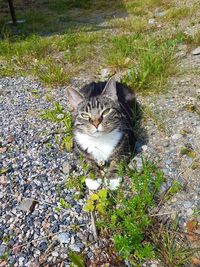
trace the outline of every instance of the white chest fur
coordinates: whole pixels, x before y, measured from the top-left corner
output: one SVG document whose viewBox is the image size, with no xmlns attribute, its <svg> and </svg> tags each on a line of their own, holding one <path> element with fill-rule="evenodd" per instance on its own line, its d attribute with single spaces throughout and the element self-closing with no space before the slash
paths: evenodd
<svg viewBox="0 0 200 267">
<path fill-rule="evenodd" d="M 75 138 L 76 142 L 80 145 L 83 150 L 87 150 L 88 153 L 92 154 L 93 157 L 95 161 L 100 162 L 104 161 L 103 162 L 108 160 L 114 149 L 118 143 L 122 136 L 122 131 L 121 133 L 119 130 L 115 130 L 111 132 L 110 133 L 99 136 L 95 136 L 95 137 L 87 135 L 88 134 L 78 133 L 80 132 L 75 133 Z"/>
</svg>

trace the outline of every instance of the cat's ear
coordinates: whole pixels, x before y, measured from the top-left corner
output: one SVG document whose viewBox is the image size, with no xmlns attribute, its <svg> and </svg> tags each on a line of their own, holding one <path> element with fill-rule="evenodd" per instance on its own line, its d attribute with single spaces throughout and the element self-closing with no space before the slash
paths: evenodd
<svg viewBox="0 0 200 267">
<path fill-rule="evenodd" d="M 116 82 L 115 78 L 114 76 L 110 78 L 107 83 L 102 93 L 102 95 L 103 95 L 110 98 L 114 101 L 117 101 L 118 99 L 117 95 Z"/>
<path fill-rule="evenodd" d="M 78 105 L 83 101 L 83 97 L 79 92 L 74 89 L 70 87 L 67 90 L 67 94 L 70 105 L 73 110 L 73 111 L 77 110 Z"/>
</svg>

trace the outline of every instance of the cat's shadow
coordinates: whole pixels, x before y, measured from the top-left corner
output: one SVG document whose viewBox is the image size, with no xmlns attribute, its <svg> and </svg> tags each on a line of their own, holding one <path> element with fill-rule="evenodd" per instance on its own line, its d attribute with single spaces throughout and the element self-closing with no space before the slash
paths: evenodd
<svg viewBox="0 0 200 267">
<path fill-rule="evenodd" d="M 133 158 L 142 151 L 142 147 L 148 143 L 148 139 L 149 140 L 147 131 L 142 123 L 143 121 L 144 115 L 144 111 L 141 105 L 138 101 L 136 95 L 133 102 L 132 112 L 133 111 L 132 127 L 134 135 L 134 148 L 133 152 L 132 157 Z"/>
</svg>

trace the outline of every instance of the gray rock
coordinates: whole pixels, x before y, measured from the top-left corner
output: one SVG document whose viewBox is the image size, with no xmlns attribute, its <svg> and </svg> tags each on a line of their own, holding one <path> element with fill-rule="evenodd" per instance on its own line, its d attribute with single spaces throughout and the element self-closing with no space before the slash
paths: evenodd
<svg viewBox="0 0 200 267">
<path fill-rule="evenodd" d="M 200 126 L 196 126 L 197 131 L 200 135 Z"/>
<path fill-rule="evenodd" d="M 70 243 L 70 234 L 66 233 L 60 233 L 57 235 L 57 239 L 61 242 L 60 243 L 66 244 Z"/>
<path fill-rule="evenodd" d="M 48 245 L 46 241 L 44 241 L 40 243 L 38 248 L 40 248 L 38 249 L 42 252 L 45 252 L 48 247 Z"/>
<path fill-rule="evenodd" d="M 94 237 L 91 233 L 88 238 L 89 242 L 93 242 L 94 241 Z"/>
<path fill-rule="evenodd" d="M 100 74 L 102 79 L 108 79 L 110 75 L 111 72 L 110 69 L 106 68 L 102 69 L 101 68 Z"/>
<path fill-rule="evenodd" d="M 180 134 L 173 134 L 175 135 L 171 136 L 172 140 L 174 140 L 175 141 L 180 139 L 181 137 L 182 139 L 182 135 Z"/>
<path fill-rule="evenodd" d="M 72 244 L 69 246 L 70 250 L 71 250 L 75 252 L 80 252 L 81 250 L 81 248 L 76 244 Z"/>
<path fill-rule="evenodd" d="M 157 12 L 154 14 L 158 17 L 162 17 L 166 15 L 166 11 L 160 11 L 162 12 Z"/>
<path fill-rule="evenodd" d="M 1 246 L 0 244 L 0 257 L 3 256 L 6 250 L 6 246 L 2 244 Z"/>
<path fill-rule="evenodd" d="M 70 173 L 71 166 L 69 162 L 67 161 L 63 163 L 63 173 L 68 174 Z"/>
<path fill-rule="evenodd" d="M 148 24 L 152 25 L 156 23 L 156 20 L 153 18 L 148 20 Z"/>
<path fill-rule="evenodd" d="M 199 55 L 200 53 L 200 47 L 198 47 L 192 51 L 191 54 L 194 55 Z"/>
<path fill-rule="evenodd" d="M 19 261 L 18 259 L 19 263 L 20 264 L 18 265 L 23 266 L 23 263 L 25 259 L 24 257 L 19 257 Z"/>
<path fill-rule="evenodd" d="M 34 201 L 36 200 L 28 199 L 23 199 L 19 206 L 18 205 L 18 209 L 22 210 L 23 211 L 29 212 L 33 212 L 33 211 L 35 207 L 35 205 L 39 202 Z"/>
<path fill-rule="evenodd" d="M 52 256 L 57 257 L 59 256 L 57 255 L 59 255 L 57 251 L 53 251 L 52 254 Z"/>
</svg>

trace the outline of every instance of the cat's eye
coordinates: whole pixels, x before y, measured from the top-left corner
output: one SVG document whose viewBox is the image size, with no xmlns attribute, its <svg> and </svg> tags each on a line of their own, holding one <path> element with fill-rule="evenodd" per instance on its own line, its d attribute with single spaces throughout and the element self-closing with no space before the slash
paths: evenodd
<svg viewBox="0 0 200 267">
<path fill-rule="evenodd" d="M 81 113 L 81 117 L 84 119 L 89 119 L 90 118 L 89 114 L 85 113 Z"/>
<path fill-rule="evenodd" d="M 107 109 L 102 112 L 102 115 L 105 116 L 109 114 L 111 110 L 110 108 Z"/>
</svg>

